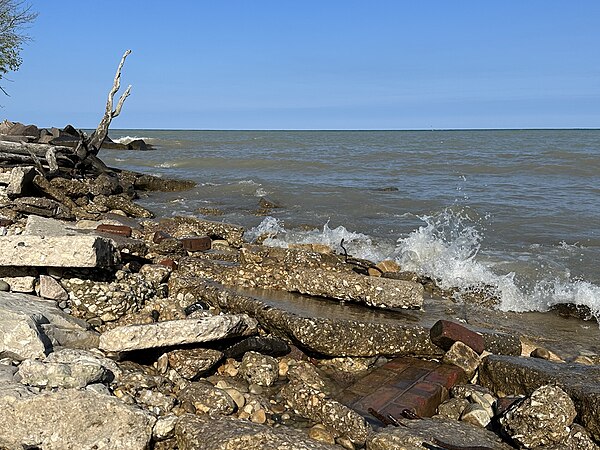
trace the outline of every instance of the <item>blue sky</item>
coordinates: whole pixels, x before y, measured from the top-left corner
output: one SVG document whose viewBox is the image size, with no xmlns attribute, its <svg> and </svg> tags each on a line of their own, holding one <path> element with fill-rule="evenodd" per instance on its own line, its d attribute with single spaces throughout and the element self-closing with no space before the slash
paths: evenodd
<svg viewBox="0 0 600 450">
<path fill-rule="evenodd" d="M 118 61 L 126 48 L 133 49 L 123 71 L 123 84 L 133 84 L 132 94 L 112 128 L 219 129 L 382 129 L 600 127 L 600 2 L 594 1 L 446 1 L 263 0 L 229 1 L 85 0 L 32 0 L 31 5 L 40 15 L 28 31 L 32 38 L 22 53 L 23 65 L 18 72 L 8 74 L 2 84 L 11 96 L 0 99 L 4 118 L 47 126 L 95 127 L 101 117 Z"/>
</svg>

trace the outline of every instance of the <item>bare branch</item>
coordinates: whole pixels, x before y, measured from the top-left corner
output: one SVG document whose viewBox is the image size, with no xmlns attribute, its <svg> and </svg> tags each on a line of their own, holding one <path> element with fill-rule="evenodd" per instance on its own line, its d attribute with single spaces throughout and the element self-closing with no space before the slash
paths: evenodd
<svg viewBox="0 0 600 450">
<path fill-rule="evenodd" d="M 132 85 L 129 85 L 126 90 L 122 95 L 119 100 L 117 106 L 113 112 L 111 113 L 111 117 L 113 118 L 117 117 L 120 113 L 123 105 L 126 99 L 130 94 Z"/>
<path fill-rule="evenodd" d="M 124 64 L 127 57 L 132 51 L 127 49 L 122 57 L 117 69 L 114 80 L 112 89 L 109 91 L 107 103 L 106 108 L 106 114 L 112 114 L 113 105 L 113 101 L 114 97 L 120 88 L 120 84 L 121 72 Z"/>
</svg>

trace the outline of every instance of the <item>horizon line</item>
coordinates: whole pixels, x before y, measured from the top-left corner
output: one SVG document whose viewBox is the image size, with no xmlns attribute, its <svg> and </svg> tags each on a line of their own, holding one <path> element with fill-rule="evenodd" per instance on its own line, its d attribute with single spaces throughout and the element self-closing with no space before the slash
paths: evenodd
<svg viewBox="0 0 600 450">
<path fill-rule="evenodd" d="M 328 128 L 246 128 L 148 128 L 112 128 L 108 131 L 125 131 L 129 130 L 150 131 L 234 131 L 289 132 L 370 132 L 393 131 L 566 131 L 587 130 L 589 131 L 600 130 L 600 127 L 528 127 L 518 128 L 513 128 L 399 128 L 395 129 L 387 128 L 344 129 Z M 94 130 L 95 128 L 82 127 L 86 130 Z"/>
</svg>

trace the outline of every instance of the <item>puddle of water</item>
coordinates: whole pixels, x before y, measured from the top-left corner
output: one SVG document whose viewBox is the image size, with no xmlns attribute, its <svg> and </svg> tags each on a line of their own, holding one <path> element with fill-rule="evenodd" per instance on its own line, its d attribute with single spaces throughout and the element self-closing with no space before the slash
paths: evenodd
<svg viewBox="0 0 600 450">
<path fill-rule="evenodd" d="M 582 354 L 600 354 L 600 328 L 596 322 L 589 322 L 574 318 L 565 318 L 553 313 L 530 312 L 526 313 L 504 312 L 471 305 L 456 304 L 449 300 L 426 297 L 422 310 L 375 309 L 348 302 L 338 302 L 320 298 L 280 291 L 257 289 L 242 289 L 235 292 L 256 298 L 269 305 L 301 316 L 343 319 L 379 323 L 417 325 L 429 328 L 438 320 L 443 319 L 463 322 L 467 327 L 492 329 L 497 331 L 522 335 L 566 359 Z"/>
</svg>

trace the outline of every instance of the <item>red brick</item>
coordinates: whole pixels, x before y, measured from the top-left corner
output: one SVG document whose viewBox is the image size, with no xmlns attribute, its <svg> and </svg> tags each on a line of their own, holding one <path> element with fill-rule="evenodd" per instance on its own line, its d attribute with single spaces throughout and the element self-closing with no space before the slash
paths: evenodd
<svg viewBox="0 0 600 450">
<path fill-rule="evenodd" d="M 180 239 L 183 245 L 184 249 L 190 252 L 194 252 L 210 250 L 211 246 L 211 239 L 207 236 L 199 236 L 197 237 L 188 237 Z"/>
<path fill-rule="evenodd" d="M 447 351 L 457 341 L 462 342 L 479 354 L 481 354 L 485 348 L 485 345 L 483 336 L 459 324 L 450 321 L 440 320 L 434 324 L 430 331 L 430 340 L 436 345 Z"/>
<path fill-rule="evenodd" d="M 169 234 L 163 231 L 160 230 L 155 232 L 152 239 L 153 243 L 158 244 L 162 241 L 169 238 L 173 237 Z"/>
<path fill-rule="evenodd" d="M 173 270 L 176 270 L 178 267 L 178 263 L 172 259 L 168 258 L 166 258 L 159 261 L 158 260 L 158 264 L 168 267 L 169 267 Z"/>
<path fill-rule="evenodd" d="M 127 237 L 131 237 L 132 233 L 132 228 L 128 226 L 120 225 L 101 224 L 97 226 L 96 231 L 113 234 Z"/>
<path fill-rule="evenodd" d="M 449 389 L 456 384 L 466 380 L 466 374 L 463 369 L 453 365 L 447 364 L 443 364 L 424 377 L 424 381 L 440 384 L 447 389 Z"/>
</svg>

